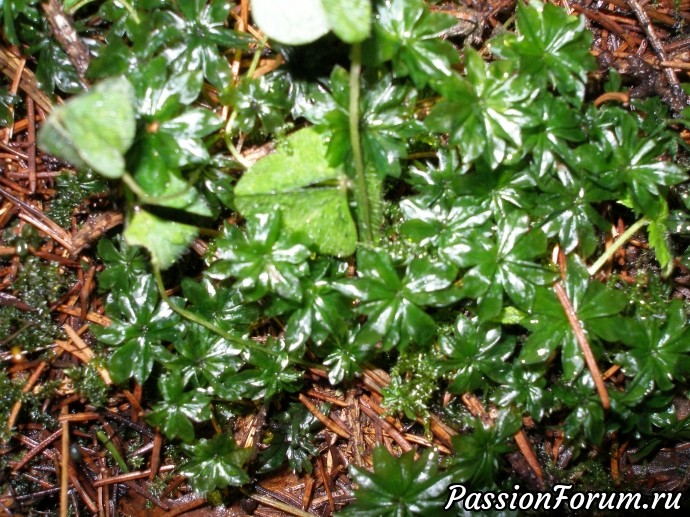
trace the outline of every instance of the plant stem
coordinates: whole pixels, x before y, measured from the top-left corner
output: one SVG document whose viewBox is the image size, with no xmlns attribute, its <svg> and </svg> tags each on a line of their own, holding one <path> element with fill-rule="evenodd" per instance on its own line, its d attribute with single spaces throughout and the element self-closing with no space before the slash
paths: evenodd
<svg viewBox="0 0 690 517">
<path fill-rule="evenodd" d="M 152 263 L 151 265 L 158 290 L 161 297 L 168 305 L 172 310 L 184 318 L 206 328 L 221 337 L 245 349 L 258 351 L 272 355 L 277 356 L 280 354 L 265 347 L 258 346 L 253 341 L 236 336 L 224 330 L 198 315 L 179 306 L 167 295 L 160 270 L 156 264 Z M 306 367 L 319 366 L 315 363 L 304 359 L 291 358 L 291 361 Z"/>
<path fill-rule="evenodd" d="M 650 222 L 645 216 L 632 225 L 614 241 L 614 242 L 599 258 L 594 264 L 587 269 L 590 276 L 595 275 L 603 265 L 610 260 L 619 248 L 623 246 L 638 230 Z"/>
<path fill-rule="evenodd" d="M 359 115 L 361 64 L 361 45 L 357 43 L 352 46 L 349 85 L 349 127 L 355 174 L 355 199 L 357 207 L 360 240 L 366 243 L 370 243 L 374 240 L 371 225 L 371 210 L 367 187 L 364 165 L 359 124 L 360 120 Z"/>
<path fill-rule="evenodd" d="M 104 431 L 98 430 L 96 434 L 98 439 L 100 440 L 113 457 L 113 458 L 118 465 L 121 470 L 125 473 L 129 473 L 129 470 L 126 463 L 108 435 Z"/>
<path fill-rule="evenodd" d="M 174 303 L 167 294 L 165 288 L 160 270 L 157 264 L 152 264 L 152 268 L 154 276 L 160 296 L 168 305 L 172 310 L 184 318 L 200 325 L 210 330 L 221 337 L 242 347 L 254 348 L 253 343 L 233 335 L 227 332 L 210 322 L 194 313 L 183 308 Z"/>
</svg>

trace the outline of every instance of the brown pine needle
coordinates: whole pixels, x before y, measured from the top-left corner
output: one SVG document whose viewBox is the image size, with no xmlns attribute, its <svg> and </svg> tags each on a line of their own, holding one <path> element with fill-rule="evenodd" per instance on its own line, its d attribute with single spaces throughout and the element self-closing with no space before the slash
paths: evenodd
<svg viewBox="0 0 690 517">
<path fill-rule="evenodd" d="M 522 428 L 515 434 L 514 439 L 520 451 L 525 458 L 528 464 L 541 483 L 543 480 L 543 472 L 535 453 Z"/>
<path fill-rule="evenodd" d="M 602 402 L 602 406 L 607 411 L 610 407 L 610 400 L 602 377 L 600 371 L 575 310 L 564 289 L 561 283 L 557 281 L 553 288 L 558 299 L 562 306 L 582 352 L 587 366 L 594 381 L 598 393 Z"/>
<path fill-rule="evenodd" d="M 350 434 L 339 426 L 331 419 L 326 416 L 313 404 L 312 404 L 304 394 L 300 393 L 298 398 L 313 415 L 327 428 L 339 436 L 346 439 L 350 439 Z"/>
</svg>

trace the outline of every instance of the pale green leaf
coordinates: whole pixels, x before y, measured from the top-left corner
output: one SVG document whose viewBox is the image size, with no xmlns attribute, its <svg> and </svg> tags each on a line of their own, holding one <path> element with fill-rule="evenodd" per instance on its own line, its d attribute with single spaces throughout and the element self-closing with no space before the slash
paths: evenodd
<svg viewBox="0 0 690 517">
<path fill-rule="evenodd" d="M 134 94 L 131 84 L 124 78 L 115 78 L 101 82 L 88 92 L 72 99 L 62 106 L 57 107 L 45 123 L 38 136 L 39 146 L 46 151 L 81 168 L 90 168 L 108 178 L 115 179 L 121 177 L 125 171 L 124 155 L 132 144 L 136 133 L 136 122 L 134 108 Z"/>
<path fill-rule="evenodd" d="M 139 245 L 148 249 L 151 254 L 152 261 L 162 269 L 167 269 L 178 259 L 197 235 L 196 227 L 162 219 L 144 210 L 139 209 L 132 217 L 124 233 L 126 241 L 129 245 Z"/>
<path fill-rule="evenodd" d="M 371 27 L 371 0 L 321 0 L 329 24 L 334 33 L 343 41 L 350 44 L 363 42 L 370 35 Z"/>
<path fill-rule="evenodd" d="M 251 0 L 251 10 L 253 19 L 266 36 L 280 43 L 291 45 L 303 45 L 314 41 L 327 33 L 330 29 L 329 22 L 321 0 Z"/>
<path fill-rule="evenodd" d="M 290 232 L 306 235 L 322 253 L 345 256 L 353 253 L 357 242 L 355 226 L 350 213 L 347 196 L 347 179 L 343 172 L 330 166 L 326 158 L 326 147 L 320 135 L 312 129 L 308 128 L 296 132 L 289 136 L 276 152 L 259 161 L 241 178 L 235 189 L 235 199 L 238 210 L 245 215 L 252 215 L 272 212 L 276 207 L 281 213 L 284 226 Z"/>
</svg>

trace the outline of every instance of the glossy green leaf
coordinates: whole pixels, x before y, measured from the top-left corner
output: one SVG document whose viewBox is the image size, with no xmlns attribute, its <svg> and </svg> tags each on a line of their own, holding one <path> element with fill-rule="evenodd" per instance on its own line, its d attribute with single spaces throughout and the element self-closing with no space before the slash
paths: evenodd
<svg viewBox="0 0 690 517">
<path fill-rule="evenodd" d="M 166 303 L 160 303 L 157 289 L 151 276 L 147 275 L 142 277 L 127 296 L 119 297 L 108 305 L 112 322 L 109 327 L 95 327 L 91 330 L 100 341 L 109 345 L 118 345 L 109 362 L 109 370 L 115 382 L 121 383 L 132 377 L 142 384 L 151 374 L 155 358 L 162 352 L 162 344 L 178 337 L 181 330 L 179 320 Z"/>
<path fill-rule="evenodd" d="M 158 380 L 158 384 L 163 400 L 154 406 L 151 413 L 147 416 L 147 421 L 151 424 L 159 427 L 169 439 L 180 438 L 187 443 L 193 442 L 195 436 L 192 422 L 202 422 L 211 418 L 211 397 L 198 390 L 184 391 L 185 383 L 182 377 L 176 371 L 169 375 L 161 376 Z"/>
<path fill-rule="evenodd" d="M 311 474 L 313 470 L 311 460 L 319 453 L 314 433 L 323 426 L 314 415 L 301 403 L 291 403 L 287 409 L 281 412 L 271 420 L 270 425 L 273 435 L 271 442 L 268 448 L 261 452 L 259 460 L 262 464 L 257 473 L 261 474 L 272 471 L 283 465 L 287 459 L 291 470 L 295 473 L 307 472 Z"/>
<path fill-rule="evenodd" d="M 397 345 L 403 349 L 413 342 L 419 345 L 428 344 L 436 333 L 436 325 L 433 319 L 422 307 L 429 306 L 444 306 L 458 300 L 458 292 L 452 285 L 456 276 L 456 268 L 445 264 L 433 262 L 427 259 L 415 259 L 410 263 L 404 276 L 401 278 L 392 260 L 385 252 L 360 249 L 357 254 L 358 278 L 348 281 L 338 281 L 333 283 L 334 288 L 349 297 L 358 299 L 360 303 L 356 310 L 368 317 L 362 333 L 381 338 L 384 349 L 388 350 Z"/>
<path fill-rule="evenodd" d="M 625 329 L 618 327 L 618 336 L 630 349 L 620 354 L 617 358 L 627 370 L 629 374 L 652 379 L 661 390 L 671 390 L 674 385 L 673 381 L 687 378 L 690 367 L 690 342 L 685 308 L 679 300 L 673 300 L 669 306 L 665 323 L 655 319 L 651 320 L 640 316 L 631 321 L 626 321 Z"/>
<path fill-rule="evenodd" d="M 129 82 L 123 78 L 104 80 L 87 93 L 72 99 L 63 106 L 56 107 L 38 133 L 38 142 L 42 149 L 72 163 L 78 167 L 88 167 L 108 178 L 120 178 L 125 171 L 124 155 L 133 143 L 136 129 L 135 113 L 133 108 L 134 92 Z"/>
<path fill-rule="evenodd" d="M 170 368 L 180 379 L 183 384 L 190 383 L 194 387 L 203 387 L 215 384 L 220 376 L 228 372 L 236 372 L 244 365 L 244 361 L 239 357 L 241 351 L 235 344 L 199 325 L 191 325 L 185 334 L 178 337 L 174 342 L 174 348 L 177 353 L 176 358 L 166 361 L 166 367 Z"/>
<path fill-rule="evenodd" d="M 98 276 L 99 289 L 103 290 L 112 291 L 117 294 L 128 294 L 130 290 L 139 280 L 141 276 L 147 269 L 147 261 L 140 248 L 128 246 L 121 236 L 114 241 L 107 239 L 100 240 L 97 247 L 98 254 L 106 267 Z"/>
<path fill-rule="evenodd" d="M 265 75 L 257 79 L 250 79 L 246 78 L 236 85 L 231 83 L 220 96 L 221 102 L 233 108 L 234 112 L 233 124 L 232 128 L 247 133 L 259 128 L 266 134 L 274 134 L 285 128 L 287 124 L 286 117 L 292 105 L 288 96 L 289 84 L 279 78 L 269 80 Z"/>
<path fill-rule="evenodd" d="M 529 74 L 543 91 L 549 85 L 554 87 L 573 104 L 578 105 L 582 103 L 588 71 L 595 69 L 595 61 L 589 52 L 592 39 L 591 33 L 586 29 L 584 16 L 577 18 L 568 14 L 561 8 L 553 4 L 530 1 L 529 6 L 521 2 L 518 4 L 516 21 L 517 35 L 507 34 L 492 40 L 491 51 L 500 56 L 518 60 L 522 74 Z"/>
<path fill-rule="evenodd" d="M 407 155 L 406 140 L 421 132 L 420 125 L 416 120 L 414 114 L 416 95 L 414 89 L 396 84 L 391 74 L 364 74 L 360 104 L 360 130 L 364 160 L 370 167 L 367 171 L 379 178 L 400 176 L 401 168 L 400 161 Z M 330 75 L 333 107 L 320 122 L 320 127 L 330 135 L 328 146 L 328 159 L 331 164 L 348 164 L 352 157 L 352 150 L 349 129 L 349 73 L 344 69 L 336 65 Z"/>
<path fill-rule="evenodd" d="M 546 284 L 554 275 L 532 260 L 546 252 L 546 237 L 540 230 L 531 229 L 528 216 L 520 211 L 512 211 L 499 221 L 495 230 L 495 242 L 484 229 L 477 229 L 468 235 L 459 234 L 444 245 L 443 254 L 460 267 L 469 268 L 462 280 L 462 291 L 464 296 L 478 299 L 478 314 L 481 321 L 487 321 L 497 316 L 503 308 L 503 290 L 517 306 L 529 306 L 534 298 L 536 286 Z"/>
<path fill-rule="evenodd" d="M 243 466 L 249 461 L 253 453 L 252 448 L 242 448 L 238 447 L 231 433 L 222 433 L 209 440 L 201 439 L 195 444 L 183 446 L 191 459 L 181 467 L 181 473 L 187 477 L 195 490 L 199 492 L 205 493 L 217 488 L 224 488 L 228 486 L 240 486 L 251 481 Z"/>
<path fill-rule="evenodd" d="M 458 53 L 449 42 L 443 41 L 439 36 L 457 22 L 454 18 L 444 13 L 430 12 L 428 6 L 420 0 L 392 0 L 392 2 L 379 4 L 374 25 L 373 37 L 365 43 L 364 50 L 365 60 L 371 64 L 379 65 L 392 59 L 395 75 L 399 77 L 410 76 L 417 87 L 421 88 L 430 83 L 438 82 L 452 75 L 452 65 L 459 60 Z"/>
<path fill-rule="evenodd" d="M 573 379 L 584 369 L 584 359 L 564 310 L 551 288 L 537 288 L 533 308 L 528 308 L 531 316 L 522 322 L 531 332 L 520 353 L 520 359 L 527 364 L 545 363 L 560 346 L 563 371 L 566 379 Z M 579 260 L 572 258 L 568 260 L 565 291 L 586 333 L 591 345 L 595 344 L 592 338 L 597 337 L 612 341 L 617 339 L 616 328 L 621 327 L 621 318 L 616 316 L 627 306 L 628 301 L 624 293 L 609 288 L 597 281 L 590 281 L 586 268 Z"/>
<path fill-rule="evenodd" d="M 350 474 L 359 487 L 355 492 L 356 502 L 346 508 L 340 515 L 372 517 L 419 515 L 437 515 L 442 512 L 447 486 L 451 479 L 451 475 L 439 471 L 437 454 L 430 449 L 420 453 L 419 459 L 415 460 L 415 451 L 410 451 L 397 458 L 389 453 L 382 445 L 373 450 L 374 471 L 370 472 L 362 468 L 351 467 Z"/>
<path fill-rule="evenodd" d="M 290 345 L 283 339 L 276 339 L 269 337 L 265 344 L 265 350 L 253 349 L 247 361 L 248 367 L 237 373 L 229 373 L 220 378 L 215 387 L 217 394 L 227 400 L 238 401 L 244 398 L 255 400 L 263 399 L 270 400 L 277 395 L 284 392 L 295 392 L 300 389 L 302 382 L 302 373 L 293 367 L 295 356 Z"/>
<path fill-rule="evenodd" d="M 501 463 L 501 456 L 513 449 L 513 445 L 509 444 L 515 433 L 521 428 L 521 419 L 511 412 L 504 410 L 499 412 L 498 419 L 491 425 L 486 425 L 478 419 L 474 419 L 474 431 L 469 434 L 455 436 L 452 441 L 455 448 L 455 456 L 453 460 L 452 476 L 455 481 L 471 481 L 473 486 L 486 487 L 491 486 Z"/>
<path fill-rule="evenodd" d="M 466 51 L 466 77 L 462 78 L 455 75 L 449 77 L 438 87 L 445 98 L 434 107 L 424 123 L 434 132 L 449 134 L 450 141 L 459 147 L 464 163 L 470 163 L 481 157 L 494 169 L 505 160 L 513 158 L 514 148 L 523 145 L 522 131 L 533 124 L 532 114 L 526 109 L 535 93 L 526 76 L 513 73 L 510 63 L 498 61 L 487 64 L 476 51 L 469 48 Z"/>
<path fill-rule="evenodd" d="M 357 242 L 355 225 L 350 214 L 347 195 L 347 179 L 340 170 L 330 167 L 326 158 L 326 148 L 321 136 L 312 129 L 303 129 L 292 134 L 277 151 L 256 163 L 240 180 L 234 189 L 237 209 L 245 215 L 273 212 L 277 208 L 282 216 L 284 227 L 292 233 L 305 235 L 322 253 L 345 256 L 353 253 Z"/>
<path fill-rule="evenodd" d="M 163 55 L 174 73 L 182 73 L 193 70 L 202 70 L 205 77 L 217 90 L 221 90 L 233 79 L 229 63 L 223 52 L 229 48 L 241 49 L 246 47 L 253 38 L 227 28 L 227 23 L 232 3 L 225 0 L 212 0 L 207 3 L 200 3 L 195 0 L 184 0 L 179 3 L 182 16 L 176 12 L 165 11 L 153 28 L 154 32 L 144 29 L 141 37 L 143 45 L 151 46 L 158 44 L 164 46 Z M 157 37 L 151 44 L 152 35 Z"/>
<path fill-rule="evenodd" d="M 529 367 L 519 364 L 519 361 L 515 361 L 510 368 L 505 368 L 506 373 L 499 386 L 492 394 L 492 399 L 498 407 L 515 407 L 521 412 L 526 412 L 535 419 L 541 420 L 546 413 L 551 412 L 554 408 L 554 396 L 547 388 L 547 382 L 544 376 L 545 372 L 543 367 Z"/>
<path fill-rule="evenodd" d="M 439 337 L 439 347 L 446 357 L 438 365 L 444 372 L 449 372 L 451 381 L 448 389 L 454 393 L 461 394 L 471 392 L 483 386 L 489 381 L 497 382 L 503 379 L 508 370 L 506 361 L 513 352 L 515 347 L 515 340 L 502 339 L 500 329 L 487 326 L 478 327 L 476 323 L 461 315 L 456 320 L 454 332 L 450 334 L 444 334 Z"/>
<path fill-rule="evenodd" d="M 306 259 L 311 255 L 309 249 L 294 235 L 284 233 L 279 213 L 261 214 L 248 219 L 246 232 L 240 231 L 237 227 L 226 225 L 224 235 L 215 241 L 219 259 L 212 263 L 206 272 L 211 278 L 223 280 L 230 278 L 236 278 L 234 287 L 240 289 L 248 301 L 257 301 L 271 291 L 288 300 L 301 301 L 302 293 L 300 278 L 308 275 L 309 269 Z"/>
</svg>

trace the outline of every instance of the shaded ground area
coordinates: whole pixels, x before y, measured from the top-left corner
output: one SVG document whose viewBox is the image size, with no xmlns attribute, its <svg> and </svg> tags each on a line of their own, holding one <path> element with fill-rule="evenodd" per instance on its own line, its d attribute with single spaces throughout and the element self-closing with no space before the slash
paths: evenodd
<svg viewBox="0 0 690 517">
<path fill-rule="evenodd" d="M 452 450 L 451 436 L 458 434 L 443 405 L 451 402 L 448 396 L 426 423 L 386 416 L 380 392 L 391 382 L 387 372 L 371 367 L 344 392 L 333 390 L 323 369 L 305 370 L 306 384 L 291 404 L 314 429 L 314 442 L 306 445 L 318 451 L 311 472 L 296 476 L 286 468 L 270 475 L 253 473 L 255 481 L 243 489 L 212 493 L 207 499 L 196 496 L 177 472 L 181 454 L 143 420 L 149 406 L 145 389 L 134 383 L 129 391 L 113 386 L 106 370 L 92 360 L 103 352 L 90 334 L 90 325 L 108 325 L 95 279 L 100 267 L 94 249 L 98 239 L 123 223 L 115 198 L 100 183 L 84 184 L 73 175 L 61 173 L 66 166 L 36 149 L 36 131 L 51 108 L 51 101 L 37 88 L 31 61 L 18 56 L 15 48 L 0 48 L 0 67 L 25 108 L 17 112 L 13 125 L 0 131 L 0 347 L 3 371 L 0 397 L 7 408 L 2 424 L 0 513 L 12 515 L 55 513 L 64 482 L 69 486 L 68 496 L 82 514 L 121 515 L 331 515 L 353 500 L 353 484 L 348 475 L 348 465 L 371 467 L 373 447 L 381 444 L 396 453 L 436 446 L 443 456 Z M 568 3 L 563 7 L 584 15 L 594 35 L 593 51 L 601 68 L 591 79 L 591 97 L 596 103 L 611 102 L 627 105 L 630 99 L 659 95 L 675 114 L 688 104 L 681 86 L 690 70 L 690 2 L 667 0 L 645 5 L 632 0 L 614 0 L 604 3 Z M 624 487 L 644 491 L 685 491 L 690 483 L 688 443 L 658 451 L 640 463 L 627 443 L 618 443 L 610 450 L 593 450 L 581 473 L 584 489 Z M 563 446 L 563 437 L 525 421 L 527 432 L 517 437 L 519 451 L 509 454 L 510 477 L 532 491 L 551 484 L 569 467 L 572 451 Z M 466 37 L 477 49 L 513 15 L 514 2 L 439 3 L 434 7 L 457 16 L 458 26 L 447 35 L 460 48 Z M 244 416 L 215 425 L 232 427 L 239 444 L 261 454 L 268 432 L 265 407 L 248 406 Z M 602 275 L 617 273 L 637 284 L 639 273 L 653 267 L 644 238 L 638 237 L 617 253 Z M 690 272 L 680 261 L 674 273 L 674 297 L 690 299 Z M 453 402 L 483 420 L 492 421 L 491 411 L 469 395 Z M 629 91 L 603 92 L 601 82 L 609 69 L 617 69 Z M 677 399 L 676 411 L 684 417 L 690 412 L 687 399 Z M 614 383 L 623 376 L 614 367 L 603 375 Z M 244 153 L 249 157 L 264 151 L 248 148 Z M 92 194 L 84 200 L 78 192 L 84 187 Z M 203 255 L 204 242 L 196 242 L 195 251 Z M 261 65 L 271 69 L 270 59 Z"/>
</svg>

